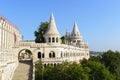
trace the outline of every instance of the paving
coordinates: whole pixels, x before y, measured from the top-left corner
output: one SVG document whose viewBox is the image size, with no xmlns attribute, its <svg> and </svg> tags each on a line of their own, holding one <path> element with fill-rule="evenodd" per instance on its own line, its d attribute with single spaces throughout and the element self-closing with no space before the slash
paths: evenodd
<svg viewBox="0 0 120 80">
<path fill-rule="evenodd" d="M 29 61 L 20 61 L 18 66 L 17 69 L 16 69 L 14 74 L 12 80 L 32 80 L 32 69 L 33 71 L 32 65 L 32 61 L 28 60 Z"/>
</svg>

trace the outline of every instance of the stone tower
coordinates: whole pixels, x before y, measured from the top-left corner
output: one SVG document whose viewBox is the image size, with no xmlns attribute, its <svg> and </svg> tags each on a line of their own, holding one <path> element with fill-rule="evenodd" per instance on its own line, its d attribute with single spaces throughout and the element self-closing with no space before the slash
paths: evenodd
<svg viewBox="0 0 120 80">
<path fill-rule="evenodd" d="M 65 33 L 66 40 L 66 44 L 70 45 L 70 31 L 69 33 L 68 29 L 66 29 L 66 35 Z"/>
<path fill-rule="evenodd" d="M 47 44 L 60 44 L 61 43 L 60 34 L 57 29 L 56 25 L 53 14 L 51 14 L 49 24 L 48 25 L 48 29 L 44 36 Z"/>
</svg>

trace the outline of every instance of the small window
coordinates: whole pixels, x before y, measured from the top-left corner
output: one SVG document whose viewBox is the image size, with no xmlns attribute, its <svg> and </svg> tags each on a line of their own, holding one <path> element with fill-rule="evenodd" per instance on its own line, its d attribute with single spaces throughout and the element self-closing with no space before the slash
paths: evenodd
<svg viewBox="0 0 120 80">
<path fill-rule="evenodd" d="M 42 55 L 42 58 L 44 58 L 44 52 Z"/>
<path fill-rule="evenodd" d="M 55 52 L 51 51 L 49 54 L 49 58 L 55 58 Z"/>
<path fill-rule="evenodd" d="M 53 57 L 52 56 L 50 52 L 49 54 L 49 58 Z"/>
<path fill-rule="evenodd" d="M 53 51 L 53 59 L 55 57 L 55 53 Z"/>
<path fill-rule="evenodd" d="M 41 52 L 38 52 L 38 58 L 41 58 Z"/>
<path fill-rule="evenodd" d="M 52 41 L 53 42 L 55 42 L 55 38 L 53 36 Z"/>
</svg>

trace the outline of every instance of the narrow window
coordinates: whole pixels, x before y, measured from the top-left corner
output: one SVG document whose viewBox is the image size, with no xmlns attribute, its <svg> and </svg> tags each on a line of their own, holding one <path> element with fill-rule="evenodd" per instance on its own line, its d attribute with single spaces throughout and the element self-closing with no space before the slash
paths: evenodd
<svg viewBox="0 0 120 80">
<path fill-rule="evenodd" d="M 49 54 L 49 58 L 51 58 L 52 57 L 50 52 Z"/>
<path fill-rule="evenodd" d="M 38 52 L 38 58 L 41 58 L 41 52 Z"/>
<path fill-rule="evenodd" d="M 44 58 L 44 52 L 42 55 L 42 58 Z"/>
<path fill-rule="evenodd" d="M 53 36 L 52 41 L 53 42 L 55 42 L 55 38 Z"/>
<path fill-rule="evenodd" d="M 53 51 L 53 59 L 55 57 L 55 53 Z"/>
</svg>

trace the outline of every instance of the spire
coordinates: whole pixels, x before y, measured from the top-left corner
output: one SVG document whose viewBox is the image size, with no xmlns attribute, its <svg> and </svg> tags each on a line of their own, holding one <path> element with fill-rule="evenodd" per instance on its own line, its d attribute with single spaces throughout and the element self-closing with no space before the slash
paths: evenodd
<svg viewBox="0 0 120 80">
<path fill-rule="evenodd" d="M 67 28 L 66 30 L 66 34 L 65 35 L 67 38 L 70 37 L 70 34 Z"/>
<path fill-rule="evenodd" d="M 54 19 L 53 12 L 50 17 L 50 19 L 47 32 L 45 33 L 48 34 L 52 34 L 57 35 L 55 34 L 60 35 L 57 29 L 56 24 Z"/>
<path fill-rule="evenodd" d="M 74 22 L 73 30 L 71 36 L 80 36 L 80 31 L 79 33 L 78 27 L 76 22 Z"/>
</svg>

